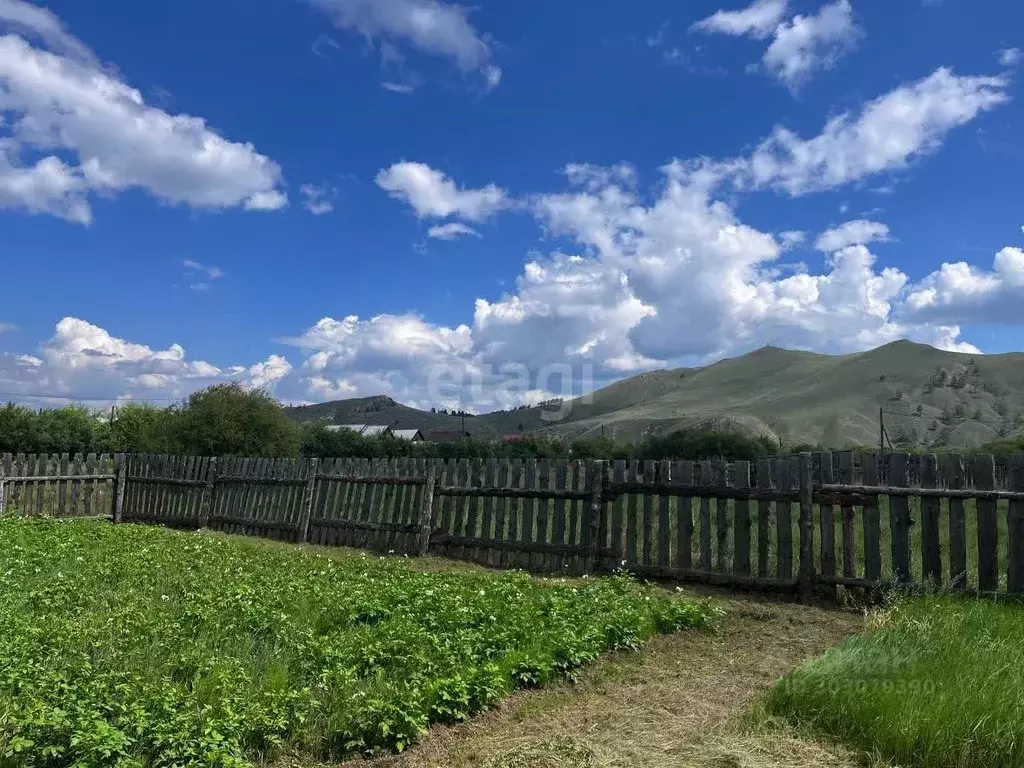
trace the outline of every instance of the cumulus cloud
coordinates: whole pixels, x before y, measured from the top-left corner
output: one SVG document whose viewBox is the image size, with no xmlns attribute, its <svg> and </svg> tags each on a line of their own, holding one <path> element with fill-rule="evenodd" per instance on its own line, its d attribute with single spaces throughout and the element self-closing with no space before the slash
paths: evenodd
<svg viewBox="0 0 1024 768">
<path fill-rule="evenodd" d="M 480 233 L 468 226 L 459 222 L 452 222 L 445 224 L 431 227 L 428 232 L 428 236 L 435 239 L 448 240 L 453 240 L 465 236 L 481 237 Z"/>
<path fill-rule="evenodd" d="M 327 319 L 288 342 L 305 350 L 305 391 L 312 399 L 385 393 L 404 401 L 484 410 L 543 399 L 539 393 L 571 394 L 582 380 L 599 386 L 626 375 L 661 366 L 705 362 L 767 343 L 836 353 L 857 351 L 907 337 L 948 349 L 971 351 L 953 317 L 919 318 L 906 310 L 909 279 L 900 269 L 879 264 L 865 242 L 884 236 L 879 228 L 840 227 L 828 234 L 834 249 L 820 274 L 781 261 L 787 240 L 742 223 L 732 206 L 715 197 L 715 180 L 680 162 L 666 166 L 659 194 L 649 203 L 641 193 L 613 183 L 535 197 L 533 213 L 548 232 L 575 241 L 579 252 L 558 251 L 529 259 L 513 290 L 497 299 L 477 299 L 471 325 L 437 327 L 418 315 Z"/>
<path fill-rule="evenodd" d="M 403 161 L 381 170 L 376 177 L 376 184 L 392 197 L 409 204 L 419 218 L 440 218 L 455 217 L 473 221 L 481 221 L 506 206 L 508 201 L 506 192 L 493 184 L 477 189 L 461 189 L 451 178 L 423 163 Z"/>
<path fill-rule="evenodd" d="M 501 78 L 501 69 L 494 64 L 490 43 L 470 23 L 467 9 L 459 5 L 441 0 L 307 0 L 315 7 L 327 14 L 337 27 L 355 31 L 367 38 L 380 40 L 388 44 L 396 42 L 405 43 L 424 53 L 449 59 L 464 72 L 479 73 L 487 90 L 497 87 Z"/>
<path fill-rule="evenodd" d="M 877 241 L 888 241 L 889 229 L 884 223 L 859 219 L 847 222 L 837 227 L 825 231 L 816 239 L 815 246 L 818 250 L 826 252 L 834 252 L 853 245 L 862 245 Z"/>
<path fill-rule="evenodd" d="M 748 36 L 758 38 L 767 38 L 774 32 L 785 15 L 789 0 L 757 0 L 749 6 L 739 11 L 719 10 L 710 16 L 694 24 L 692 29 L 708 33 L 717 33 L 735 36 Z"/>
<path fill-rule="evenodd" d="M 1005 247 L 995 255 L 991 271 L 964 262 L 946 263 L 910 289 L 903 309 L 906 317 L 950 323 L 983 323 L 1024 325 L 1024 315 L 1020 310 L 1024 297 L 1024 250 L 1017 247 Z"/>
<path fill-rule="evenodd" d="M 784 231 L 779 234 L 779 238 L 784 249 L 789 249 L 803 244 L 807 240 L 806 232 L 792 230 L 790 231 Z"/>
<path fill-rule="evenodd" d="M 948 132 L 1009 101 L 1008 80 L 997 76 L 958 76 L 948 69 L 941 68 L 922 80 L 902 86 L 870 102 L 857 114 L 843 113 L 829 120 L 820 134 L 805 140 L 781 125 L 755 149 L 751 157 L 723 167 L 722 173 L 734 173 L 745 184 L 755 188 L 772 187 L 796 196 L 846 185 L 874 174 L 903 168 L 914 159 L 937 149 Z"/>
<path fill-rule="evenodd" d="M 163 201 L 199 209 L 277 210 L 287 204 L 279 167 L 251 145 L 229 141 L 210 129 L 203 119 L 188 115 L 173 115 L 145 103 L 141 93 L 123 82 L 115 70 L 101 66 L 86 46 L 69 34 L 54 14 L 19 0 L 0 0 L 0 53 L 0 108 L 6 119 L 0 123 L 0 207 L 53 215 L 84 225 L 92 221 L 91 194 L 110 196 L 137 187 Z"/>
<path fill-rule="evenodd" d="M 873 174 L 895 170 L 938 146 L 947 133 L 1006 100 L 1006 83 L 1000 78 L 962 77 L 942 70 L 883 96 L 853 115 L 839 115 L 815 138 L 789 140 L 787 153 L 779 151 L 779 129 L 749 156 L 722 160 L 674 161 L 663 167 L 663 180 L 651 190 L 639 190 L 636 173 L 628 164 L 607 167 L 576 163 L 565 166 L 565 189 L 526 197 L 526 205 L 546 234 L 563 239 L 563 247 L 549 254 L 531 253 L 513 289 L 504 295 L 477 299 L 471 324 L 456 328 L 433 325 L 419 315 L 327 320 L 291 341 L 307 351 L 305 386 L 310 397 L 382 391 L 409 402 L 440 403 L 430 377 L 439 369 L 465 384 L 447 403 L 480 410 L 503 403 L 529 402 L 537 393 L 560 391 L 544 370 L 566 370 L 577 382 L 587 377 L 596 386 L 651 367 L 706 362 L 767 343 L 839 353 L 857 351 L 905 337 L 961 352 L 975 349 L 960 337 L 961 305 L 939 275 L 915 285 L 901 269 L 880 263 L 868 245 L 888 239 L 888 227 L 868 218 L 850 221 L 823 232 L 812 242 L 829 256 L 819 271 L 785 261 L 786 252 L 808 238 L 800 231 L 767 232 L 742 221 L 732 200 L 736 191 L 774 187 L 796 195 L 858 182 Z M 481 210 L 459 198 L 480 190 L 462 190 L 441 173 L 411 163 L 412 174 L 382 172 L 381 186 L 411 203 L 419 215 L 439 217 Z M 993 296 L 1004 296 L 1016 274 L 1016 255 L 1007 250 L 992 273 L 970 273 Z M 509 375 L 523 386 L 515 393 L 502 384 Z M 483 394 L 470 394 L 479 381 Z M 410 177 L 424 182 L 397 183 Z"/>
<path fill-rule="evenodd" d="M 692 31 L 750 37 L 756 39 L 773 38 L 762 56 L 761 65 L 763 69 L 793 90 L 801 86 L 816 72 L 833 68 L 839 59 L 851 51 L 864 32 L 854 23 L 852 6 L 848 0 L 837 0 L 822 7 L 814 15 L 796 15 L 788 20 L 784 19 L 787 8 L 786 0 L 757 0 L 753 4 L 740 11 L 719 11 L 693 25 Z"/>
<path fill-rule="evenodd" d="M 114 400 L 137 398 L 179 398 L 208 385 L 236 380 L 247 386 L 272 388 L 291 372 L 291 366 L 283 357 L 272 355 L 265 361 L 248 366 L 219 367 L 206 361 L 189 359 L 182 345 L 172 344 L 163 350 L 114 336 L 105 329 L 78 318 L 66 317 L 56 324 L 53 335 L 41 344 L 38 354 L 0 354 L 0 387 L 6 391 L 20 393 L 23 400 L 31 400 L 33 395 Z"/>
<path fill-rule="evenodd" d="M 982 318 L 1016 317 L 1024 281 L 1024 253 L 1012 247 L 999 252 L 990 270 L 948 263 L 916 284 L 900 269 L 880 262 L 868 244 L 888 236 L 882 223 L 854 220 L 822 233 L 814 243 L 830 255 L 820 269 L 785 262 L 787 249 L 802 241 L 800 232 L 766 232 L 740 219 L 735 190 L 776 187 L 796 194 L 858 181 L 871 174 L 900 167 L 912 157 L 935 148 L 947 132 L 1005 99 L 1004 82 L 983 78 L 959 78 L 942 69 L 926 81 L 900 88 L 868 105 L 857 117 L 847 116 L 788 156 L 764 161 L 764 142 L 752 156 L 719 161 L 673 161 L 662 168 L 662 178 L 650 189 L 641 189 L 629 166 L 568 165 L 563 188 L 527 197 L 525 206 L 545 233 L 559 238 L 557 251 L 530 254 L 514 286 L 506 294 L 477 299 L 469 323 L 440 326 L 415 313 L 325 319 L 283 342 L 299 350 L 304 362 L 296 372 L 286 373 L 287 363 L 207 370 L 208 374 L 262 381 L 270 370 L 311 400 L 384 393 L 408 403 L 486 410 L 540 400 L 550 393 L 564 395 L 654 367 L 706 362 L 768 343 L 828 352 L 853 352 L 905 337 L 960 351 L 975 349 L 960 337 L 960 324 Z M 170 386 L 161 376 L 192 382 L 183 349 L 126 351 L 97 328 L 87 327 L 67 335 L 88 337 L 88 353 L 54 341 L 44 345 L 38 366 L 4 357 L 6 366 L 18 366 L 25 381 L 54 367 L 53 349 L 72 371 L 109 370 L 88 361 L 109 359 L 134 386 Z M 465 189 L 426 165 L 403 163 L 381 172 L 377 183 L 426 218 L 482 219 L 508 202 L 500 188 Z M 926 115 L 903 107 L 924 105 Z"/>
<path fill-rule="evenodd" d="M 45 8 L 38 7 L 22 0 L 0 0 L 0 22 L 12 32 L 38 40 L 56 52 L 88 65 L 99 67 L 99 62 L 94 53 L 84 44 L 72 35 L 57 16 Z"/>
</svg>

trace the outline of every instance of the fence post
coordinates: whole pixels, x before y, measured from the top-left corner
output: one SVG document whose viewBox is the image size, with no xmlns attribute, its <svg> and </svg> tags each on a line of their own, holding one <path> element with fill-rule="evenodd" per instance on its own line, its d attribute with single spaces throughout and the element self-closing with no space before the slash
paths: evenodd
<svg viewBox="0 0 1024 768">
<path fill-rule="evenodd" d="M 800 546 L 798 581 L 798 589 L 802 600 L 810 595 L 813 585 L 815 575 L 813 537 L 813 477 L 812 454 L 803 452 L 800 456 L 800 514 L 799 518 Z"/>
<path fill-rule="evenodd" d="M 433 505 L 436 483 L 437 462 L 431 459 L 428 466 L 426 481 L 420 510 L 419 529 L 420 533 L 418 554 L 422 557 L 428 555 L 432 530 Z"/>
<path fill-rule="evenodd" d="M 0 515 L 3 515 L 5 511 L 5 464 L 4 455 L 0 453 Z"/>
<path fill-rule="evenodd" d="M 127 473 L 127 457 L 123 454 L 119 453 L 114 456 L 116 478 L 113 499 L 112 519 L 115 524 L 121 523 L 123 518 L 123 511 Z"/>
<path fill-rule="evenodd" d="M 588 477 L 590 484 L 589 514 L 587 519 L 588 551 L 584 572 L 592 574 L 596 572 L 600 563 L 601 535 L 600 537 L 603 511 L 604 462 L 591 460 L 587 465 Z"/>
<path fill-rule="evenodd" d="M 207 465 L 205 483 L 202 496 L 198 522 L 200 528 L 208 528 L 213 506 L 213 499 L 215 491 L 215 486 L 217 463 L 217 457 L 211 457 Z"/>
<path fill-rule="evenodd" d="M 316 493 L 316 483 L 318 482 L 320 458 L 311 458 L 307 476 L 307 481 L 304 492 L 299 530 L 299 543 L 307 543 L 309 526 Z"/>
</svg>

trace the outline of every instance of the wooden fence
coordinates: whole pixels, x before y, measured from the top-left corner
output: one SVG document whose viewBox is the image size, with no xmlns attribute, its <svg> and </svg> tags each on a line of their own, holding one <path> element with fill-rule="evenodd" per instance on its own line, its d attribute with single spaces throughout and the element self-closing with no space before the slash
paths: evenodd
<svg viewBox="0 0 1024 768">
<path fill-rule="evenodd" d="M 1024 593 L 1024 455 L 998 462 L 992 456 L 876 455 L 845 452 L 781 457 L 754 462 L 585 462 L 569 460 L 269 459 L 154 456 L 4 456 L 0 462 L 0 507 L 23 514 L 111 515 L 115 522 L 144 522 L 410 555 L 431 554 L 488 565 L 576 575 L 625 568 L 648 577 L 797 592 L 833 592 L 838 585 L 870 589 L 889 583 L 932 585 L 983 593 Z"/>
</svg>

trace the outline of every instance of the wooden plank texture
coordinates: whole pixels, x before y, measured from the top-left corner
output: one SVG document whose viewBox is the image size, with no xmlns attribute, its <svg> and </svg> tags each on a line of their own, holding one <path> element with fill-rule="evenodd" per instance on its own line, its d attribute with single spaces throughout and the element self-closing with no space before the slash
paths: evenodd
<svg viewBox="0 0 1024 768">
<path fill-rule="evenodd" d="M 865 574 L 865 579 L 873 583 L 880 582 L 882 572 L 880 512 L 877 498 L 872 497 L 863 505 L 863 526 Z M 879 473 L 878 456 L 873 453 L 864 453 L 861 458 L 863 479 L 865 484 L 877 484 Z"/>
<path fill-rule="evenodd" d="M 891 538 L 891 550 L 893 577 L 897 582 L 907 583 L 911 582 L 910 531 L 911 519 L 909 498 L 904 496 L 889 496 L 889 511 Z M 888 455 L 888 485 L 904 488 L 910 486 L 909 471 L 909 455 L 904 453 L 893 453 Z"/>
<path fill-rule="evenodd" d="M 836 575 L 835 529 L 836 508 L 830 504 L 819 504 L 820 573 L 826 577 Z M 819 485 L 830 484 L 834 483 L 833 472 L 833 458 L 831 453 L 822 452 L 815 455 L 817 476 L 816 480 Z"/>
<path fill-rule="evenodd" d="M 776 534 L 777 538 L 776 577 L 781 580 L 788 580 L 793 578 L 793 532 L 792 503 L 785 501 L 776 501 Z M 773 468 L 776 488 L 785 491 L 791 490 L 793 485 L 793 477 L 791 461 L 787 458 L 781 458 L 773 461 Z"/>
<path fill-rule="evenodd" d="M 700 527 L 699 531 L 700 545 L 700 569 L 706 571 L 711 571 L 713 566 L 711 529 L 712 523 L 711 505 L 712 501 L 710 497 L 702 494 L 700 500 Z M 713 479 L 712 470 L 710 461 L 701 461 L 699 467 L 700 476 L 699 481 L 702 486 L 713 485 Z"/>
<path fill-rule="evenodd" d="M 922 576 L 925 582 L 937 586 L 942 583 L 941 538 L 940 533 L 941 499 L 934 497 L 923 497 L 921 501 L 921 534 Z M 927 454 L 920 457 L 920 483 L 923 488 L 937 488 L 939 484 L 938 459 L 934 454 Z"/>
<path fill-rule="evenodd" d="M 976 502 L 977 508 L 978 588 L 981 592 L 991 592 L 997 590 L 999 585 L 998 562 L 998 540 L 997 503 L 993 500 L 980 499 Z M 995 488 L 995 465 L 993 456 L 976 456 L 974 460 L 974 473 L 975 487 L 980 490 L 989 490 Z"/>
<path fill-rule="evenodd" d="M 1007 575 L 1007 591 L 1012 594 L 1019 594 L 1024 593 L 1024 501 L 1010 501 L 1008 509 L 1008 552 Z M 1009 475 L 1009 489 L 1017 491 L 1024 491 L 1024 456 L 1018 455 L 1010 458 Z"/>
<path fill-rule="evenodd" d="M 772 516 L 772 502 L 766 500 L 758 501 L 758 577 L 766 578 L 771 574 L 770 562 L 773 551 L 771 546 Z M 771 489 L 773 480 L 770 459 L 758 460 L 757 467 L 757 488 L 766 491 Z"/>
<path fill-rule="evenodd" d="M 742 577 L 748 577 L 751 572 L 751 533 L 750 500 L 739 499 L 734 502 L 735 515 L 734 526 L 734 541 L 733 572 Z M 750 461 L 735 461 L 735 484 L 738 489 L 750 488 Z"/>
<path fill-rule="evenodd" d="M 676 520 L 676 553 L 674 565 L 681 570 L 690 570 L 692 566 L 692 546 L 694 526 L 693 519 L 693 498 L 688 494 L 681 494 L 676 496 L 677 511 Z M 689 485 L 693 483 L 694 467 L 693 461 L 678 461 L 673 469 L 673 479 L 675 484 L 682 485 Z"/>
<path fill-rule="evenodd" d="M 965 589 L 968 585 L 966 519 L 963 499 L 949 498 L 948 528 L 949 534 L 949 574 L 950 586 L 956 589 Z M 965 477 L 963 456 L 957 454 L 952 454 L 945 457 L 945 472 L 948 488 L 956 490 L 963 489 Z"/>
</svg>

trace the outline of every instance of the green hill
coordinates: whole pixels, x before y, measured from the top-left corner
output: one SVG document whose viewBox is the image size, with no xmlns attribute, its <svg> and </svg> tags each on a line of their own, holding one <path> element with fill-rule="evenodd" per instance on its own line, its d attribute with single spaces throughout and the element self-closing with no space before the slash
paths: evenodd
<svg viewBox="0 0 1024 768">
<path fill-rule="evenodd" d="M 862 354 L 832 356 L 767 347 L 701 368 L 653 371 L 617 382 L 569 404 L 567 418 L 552 423 L 541 407 L 466 417 L 466 430 L 484 438 L 523 431 L 542 430 L 566 437 L 603 434 L 631 440 L 684 427 L 702 425 L 730 427 L 783 439 L 788 445 L 803 442 L 821 443 L 834 447 L 878 444 L 878 410 L 883 408 L 890 437 L 902 447 L 974 446 L 999 438 L 1024 436 L 1024 354 L 968 355 L 948 352 L 902 340 Z M 292 416 L 301 420 L 327 418 L 333 423 L 385 423 L 396 428 L 459 429 L 461 418 L 425 412 L 403 406 L 384 396 L 289 409 Z"/>
</svg>

